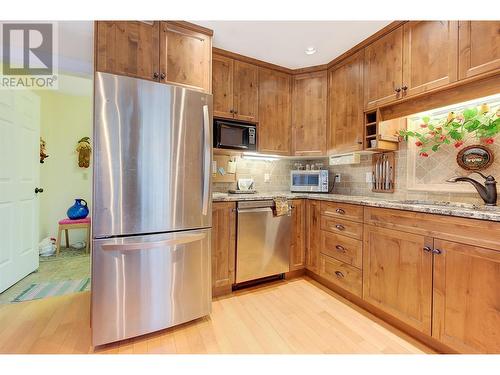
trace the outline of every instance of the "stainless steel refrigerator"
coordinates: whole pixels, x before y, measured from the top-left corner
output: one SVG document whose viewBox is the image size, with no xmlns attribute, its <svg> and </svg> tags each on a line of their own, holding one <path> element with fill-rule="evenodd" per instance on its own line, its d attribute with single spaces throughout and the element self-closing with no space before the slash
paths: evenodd
<svg viewBox="0 0 500 375">
<path fill-rule="evenodd" d="M 92 343 L 96 346 L 148 333 L 195 319 L 211 312 L 211 182 L 212 136 L 212 96 L 185 88 L 105 73 L 96 73 L 95 89 L 93 211 L 92 218 L 92 289 L 91 307 Z"/>
</svg>

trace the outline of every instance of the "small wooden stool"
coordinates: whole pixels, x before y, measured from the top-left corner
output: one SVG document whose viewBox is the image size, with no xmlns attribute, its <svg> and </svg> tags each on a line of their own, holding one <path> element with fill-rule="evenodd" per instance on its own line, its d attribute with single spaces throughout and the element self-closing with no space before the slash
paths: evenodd
<svg viewBox="0 0 500 375">
<path fill-rule="evenodd" d="M 86 253 L 89 253 L 90 245 L 90 225 L 91 221 L 89 216 L 88 218 L 74 220 L 67 218 L 59 221 L 59 226 L 56 247 L 56 256 L 59 256 L 61 242 L 62 232 L 64 229 L 65 233 L 66 248 L 69 248 L 69 235 L 68 231 L 71 229 L 87 229 Z"/>
</svg>

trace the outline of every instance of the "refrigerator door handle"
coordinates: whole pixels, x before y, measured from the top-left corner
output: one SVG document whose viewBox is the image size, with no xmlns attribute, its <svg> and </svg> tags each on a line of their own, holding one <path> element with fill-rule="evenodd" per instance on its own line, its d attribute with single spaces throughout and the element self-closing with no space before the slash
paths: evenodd
<svg viewBox="0 0 500 375">
<path fill-rule="evenodd" d="M 203 112 L 204 134 L 204 161 L 203 174 L 204 172 L 203 181 L 203 192 L 202 213 L 204 216 L 208 214 L 210 184 L 211 154 L 211 142 L 210 125 L 210 121 L 209 110 L 208 105 L 203 105 Z"/>
<path fill-rule="evenodd" d="M 184 244 L 199 241 L 206 237 L 206 233 L 200 233 L 196 234 L 192 234 L 183 236 L 180 235 L 175 238 L 168 239 L 160 241 L 150 242 L 127 243 L 123 244 L 102 244 L 102 250 L 109 251 L 127 251 L 146 250 L 166 246 L 171 246 Z"/>
</svg>

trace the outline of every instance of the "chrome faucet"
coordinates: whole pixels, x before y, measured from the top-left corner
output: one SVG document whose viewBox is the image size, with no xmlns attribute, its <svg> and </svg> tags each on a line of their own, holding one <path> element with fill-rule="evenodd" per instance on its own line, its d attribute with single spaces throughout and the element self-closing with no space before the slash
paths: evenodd
<svg viewBox="0 0 500 375">
<path fill-rule="evenodd" d="M 481 175 L 485 180 L 485 184 L 483 185 L 479 182 L 469 177 L 454 177 L 446 181 L 453 183 L 462 181 L 471 183 L 475 188 L 487 206 L 497 206 L 497 196 L 496 181 L 494 177 L 490 175 L 486 177 L 483 173 L 475 171 L 470 174 L 475 173 Z"/>
</svg>

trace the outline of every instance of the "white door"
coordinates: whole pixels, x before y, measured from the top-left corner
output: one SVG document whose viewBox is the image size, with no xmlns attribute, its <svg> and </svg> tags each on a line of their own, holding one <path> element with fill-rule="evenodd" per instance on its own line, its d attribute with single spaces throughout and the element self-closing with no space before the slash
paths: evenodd
<svg viewBox="0 0 500 375">
<path fill-rule="evenodd" d="M 40 119 L 39 96 L 27 90 L 8 91 L 0 89 L 0 293 L 24 277 L 38 268 L 39 204 L 34 187 L 38 187 L 40 170 L 39 157 Z"/>
</svg>

